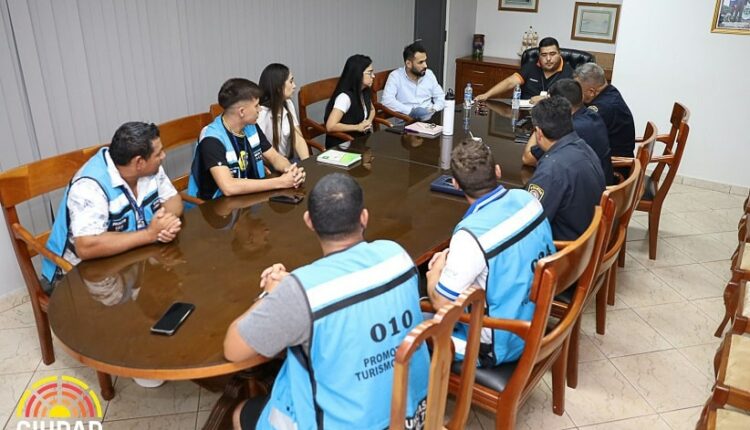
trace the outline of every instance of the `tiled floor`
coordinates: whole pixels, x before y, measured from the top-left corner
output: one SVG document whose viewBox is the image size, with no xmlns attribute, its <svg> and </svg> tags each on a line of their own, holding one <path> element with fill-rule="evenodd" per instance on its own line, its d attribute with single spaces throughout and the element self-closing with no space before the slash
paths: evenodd
<svg viewBox="0 0 750 430">
<path fill-rule="evenodd" d="M 736 244 L 736 230 L 744 197 L 675 184 L 665 204 L 656 261 L 648 260 L 646 234 L 647 217 L 637 212 L 630 226 L 626 265 L 618 274 L 617 305 L 608 309 L 607 335 L 596 335 L 594 315 L 589 308 L 583 318 L 579 386 L 566 392 L 566 412 L 562 417 L 552 414 L 549 376 L 540 384 L 520 412 L 517 429 L 693 429 L 702 404 L 708 397 L 712 383 L 712 359 L 719 340 L 712 335 L 723 313 L 722 291 L 729 274 L 729 259 Z M 200 428 L 217 396 L 189 382 L 171 382 L 157 389 L 141 389 L 129 379 L 116 379 L 116 397 L 105 405 L 105 429 L 143 429 Z M 58 347 L 58 362 L 48 367 L 41 364 L 31 308 L 28 303 L 0 313 L 0 427 L 15 429 L 14 410 L 19 398 L 30 382 L 46 376 L 64 373 L 95 382 L 95 373 L 73 361 Z M 467 428 L 494 429 L 494 416 L 480 410 L 472 412 Z"/>
</svg>

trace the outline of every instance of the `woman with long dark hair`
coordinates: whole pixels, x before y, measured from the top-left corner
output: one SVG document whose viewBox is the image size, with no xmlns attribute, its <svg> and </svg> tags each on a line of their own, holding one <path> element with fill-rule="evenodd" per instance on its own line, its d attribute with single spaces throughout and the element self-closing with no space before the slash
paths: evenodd
<svg viewBox="0 0 750 430">
<path fill-rule="evenodd" d="M 277 63 L 271 63 L 263 71 L 259 80 L 259 85 L 264 92 L 260 102 L 261 106 L 257 124 L 271 141 L 274 148 L 282 155 L 293 162 L 299 160 L 303 160 L 309 157 L 309 150 L 299 128 L 299 122 L 294 105 L 291 98 L 296 88 L 293 75 L 287 66 Z"/>
<path fill-rule="evenodd" d="M 343 132 L 355 137 L 363 135 L 372 131 L 372 123 L 375 116 L 375 111 L 371 99 L 371 92 L 370 88 L 373 82 L 374 75 L 371 57 L 359 54 L 348 57 L 336 88 L 326 107 L 324 118 L 327 132 Z M 326 139 L 326 149 L 344 142 L 327 134 Z"/>
</svg>

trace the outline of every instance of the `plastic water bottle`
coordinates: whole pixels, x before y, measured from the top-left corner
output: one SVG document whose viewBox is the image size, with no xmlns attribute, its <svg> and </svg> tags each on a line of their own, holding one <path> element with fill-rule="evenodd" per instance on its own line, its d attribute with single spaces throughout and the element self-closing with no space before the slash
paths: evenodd
<svg viewBox="0 0 750 430">
<path fill-rule="evenodd" d="M 521 90 L 519 85 L 516 85 L 513 92 L 511 105 L 513 110 L 518 110 L 520 107 L 521 94 Z"/>
<path fill-rule="evenodd" d="M 466 86 L 464 92 L 464 106 L 465 108 L 469 108 L 472 104 L 473 98 L 473 91 L 470 81 Z"/>
<path fill-rule="evenodd" d="M 455 97 L 453 89 L 448 89 L 445 98 L 445 106 L 443 110 L 442 118 L 443 122 L 443 135 L 453 135 L 454 129 L 455 101 Z"/>
</svg>

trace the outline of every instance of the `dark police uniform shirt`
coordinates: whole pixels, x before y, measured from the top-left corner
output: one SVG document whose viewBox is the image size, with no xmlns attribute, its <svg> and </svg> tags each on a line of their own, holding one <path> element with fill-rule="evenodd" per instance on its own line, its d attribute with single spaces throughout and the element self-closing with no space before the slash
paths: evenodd
<svg viewBox="0 0 750 430">
<path fill-rule="evenodd" d="M 610 147 L 612 156 L 633 157 L 635 144 L 635 130 L 633 117 L 631 112 L 620 93 L 614 86 L 610 84 L 589 104 L 589 109 L 599 114 L 602 118 L 608 130 Z"/>
<path fill-rule="evenodd" d="M 522 80 L 521 91 L 522 91 L 521 98 L 525 100 L 538 95 L 543 91 L 548 91 L 550 86 L 559 79 L 568 78 L 572 78 L 574 69 L 561 59 L 559 68 L 548 78 L 545 77 L 543 69 L 539 65 L 539 63 L 526 63 L 517 74 Z"/>
<path fill-rule="evenodd" d="M 600 116 L 591 110 L 582 107 L 573 114 L 572 119 L 575 132 L 593 149 L 600 161 L 606 184 L 610 185 L 614 184 L 614 179 L 608 133 L 606 126 Z M 538 146 L 533 146 L 531 150 L 532 155 L 538 160 L 544 155 L 544 151 Z"/>
<path fill-rule="evenodd" d="M 594 151 L 574 131 L 560 138 L 540 159 L 535 171 L 526 188 L 530 193 L 541 201 L 544 212 L 551 224 L 554 240 L 576 240 L 586 229 L 592 220 L 595 206 L 599 204 L 601 195 L 605 188 L 604 176 L 599 159 Z"/>
</svg>

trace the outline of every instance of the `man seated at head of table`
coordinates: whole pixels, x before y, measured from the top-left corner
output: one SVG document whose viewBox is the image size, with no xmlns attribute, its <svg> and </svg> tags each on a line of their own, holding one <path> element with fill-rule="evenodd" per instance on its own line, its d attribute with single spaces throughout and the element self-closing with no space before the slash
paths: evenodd
<svg viewBox="0 0 750 430">
<path fill-rule="evenodd" d="M 602 118 L 608 130 L 611 152 L 611 156 L 628 157 L 633 157 L 635 145 L 635 128 L 632 114 L 618 89 L 606 81 L 604 70 L 595 63 L 587 63 L 578 67 L 574 73 L 574 77 L 581 85 L 583 93 L 583 100 L 590 110 L 598 113 Z"/>
<path fill-rule="evenodd" d="M 540 94 L 548 91 L 552 84 L 563 78 L 570 78 L 574 75 L 572 67 L 563 60 L 557 40 L 551 37 L 546 37 L 539 42 L 539 58 L 536 63 L 530 62 L 522 65 L 520 71 L 513 74 L 497 84 L 486 92 L 475 97 L 476 101 L 483 101 L 515 89 L 516 84 L 520 86 L 522 99 L 530 99 L 533 104 L 542 98 Z"/>
<path fill-rule="evenodd" d="M 394 111 L 407 115 L 420 121 L 428 121 L 436 112 L 443 111 L 445 104 L 444 93 L 434 74 L 427 66 L 427 51 L 420 42 L 414 42 L 404 48 L 403 55 L 404 67 L 396 69 L 389 74 L 383 91 L 382 100 L 383 105 Z"/>
<path fill-rule="evenodd" d="M 562 96 L 572 104 L 572 117 L 574 130 L 596 153 L 600 161 L 607 185 L 612 185 L 614 181 L 608 133 L 607 128 L 602 119 L 597 113 L 585 107 L 583 103 L 581 85 L 576 81 L 568 78 L 557 81 L 550 89 L 549 96 Z M 532 134 L 523 153 L 522 160 L 525 165 L 536 166 L 538 160 L 545 153 L 536 143 L 536 136 Z"/>
<path fill-rule="evenodd" d="M 212 123 L 204 128 L 194 154 L 188 186 L 188 194 L 201 199 L 208 200 L 223 196 L 232 196 L 279 189 L 298 187 L 304 182 L 305 174 L 304 169 L 290 162 L 276 151 L 256 123 L 259 115 L 259 103 L 262 93 L 257 84 L 242 78 L 232 78 L 225 82 L 219 90 L 218 103 L 225 111 L 215 118 Z M 282 173 L 279 177 L 267 178 L 264 161 L 268 162 L 275 170 Z"/>
<path fill-rule="evenodd" d="M 540 101 L 531 110 L 532 123 L 537 144 L 544 153 L 538 160 L 536 169 L 526 188 L 533 196 L 540 200 L 546 216 L 550 222 L 554 239 L 568 241 L 577 239 L 585 230 L 592 220 L 595 206 L 599 203 L 601 195 L 605 188 L 605 180 L 600 161 L 593 149 L 582 140 L 574 130 L 571 114 L 572 106 L 564 97 L 555 96 Z"/>
<path fill-rule="evenodd" d="M 235 428 L 250 429 L 291 428 L 314 428 L 319 424 L 331 428 L 384 428 L 388 427 L 393 376 L 392 362 L 396 350 L 404 338 L 422 319 L 419 303 L 417 270 L 409 255 L 395 242 L 384 240 L 368 242 L 363 239 L 369 216 L 364 206 L 362 190 L 353 178 L 340 172 L 323 177 L 310 192 L 304 222 L 318 236 L 324 257 L 289 273 L 282 264 L 275 264 L 261 273 L 262 298 L 231 324 L 224 341 L 224 354 L 229 361 L 242 361 L 258 356 L 273 357 L 286 350 L 286 358 L 268 398 L 253 398 L 237 408 L 234 415 Z M 429 361 L 428 352 L 424 346 L 411 358 L 407 407 L 407 428 L 413 428 L 424 419 Z M 394 320 L 399 325 L 390 329 Z"/>
<path fill-rule="evenodd" d="M 482 143 L 469 140 L 463 142 L 452 151 L 451 165 L 455 187 L 464 191 L 466 199 L 471 205 L 454 230 L 449 249 L 435 254 L 429 264 L 427 279 L 429 298 L 436 309 L 457 298 L 466 289 L 474 284 L 485 289 L 488 315 L 495 318 L 530 320 L 535 307 L 528 299 L 534 272 L 535 261 L 555 251 L 550 225 L 538 200 L 524 190 L 509 190 L 497 184 L 501 171 L 488 147 Z M 490 367 L 517 360 L 523 351 L 524 341 L 516 335 L 505 331 L 482 329 L 479 365 Z M 467 333 L 461 325 L 454 334 L 457 356 L 463 355 Z"/>
<path fill-rule="evenodd" d="M 167 243 L 173 240 L 181 228 L 180 216 L 183 209 L 182 200 L 161 166 L 165 155 L 156 125 L 139 122 L 128 122 L 118 128 L 110 145 L 99 150 L 74 176 L 64 193 L 46 246 L 50 251 L 75 265 L 84 260 L 115 255 L 137 247 L 158 242 Z M 49 293 L 55 283 L 63 274 L 62 269 L 50 260 L 43 259 L 42 276 L 50 284 L 44 287 Z"/>
</svg>

